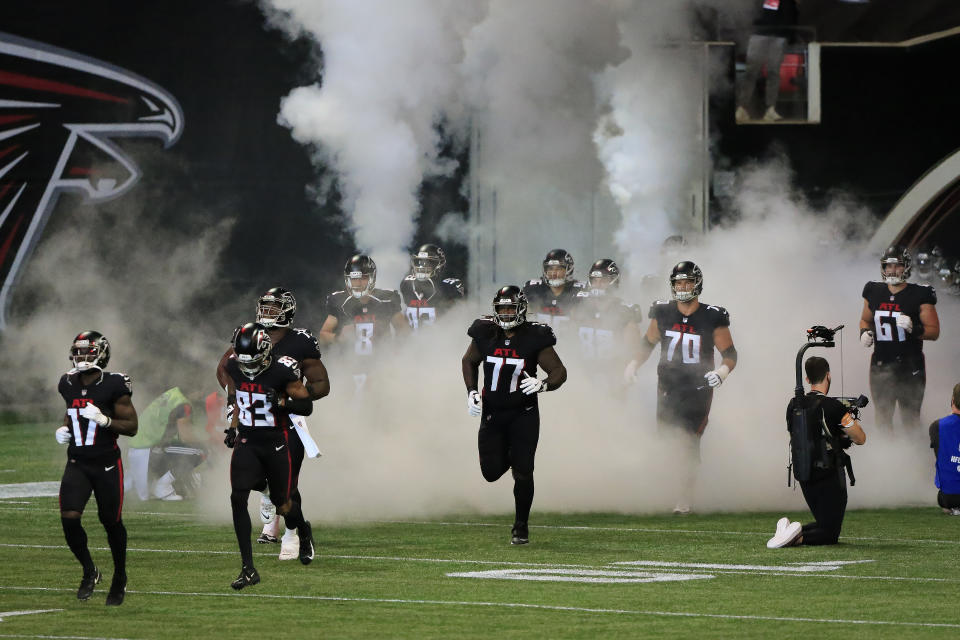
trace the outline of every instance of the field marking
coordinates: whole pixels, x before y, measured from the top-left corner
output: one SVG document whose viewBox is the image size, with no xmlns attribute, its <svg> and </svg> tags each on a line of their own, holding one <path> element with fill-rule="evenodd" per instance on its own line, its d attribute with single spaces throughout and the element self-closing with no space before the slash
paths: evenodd
<svg viewBox="0 0 960 640">
<path fill-rule="evenodd" d="M 42 613 L 63 611 L 63 609 L 44 609 L 40 610 L 28 610 L 10 611 L 0 612 L 0 622 L 3 622 L 5 617 L 8 617 L 37 614 Z"/>
<path fill-rule="evenodd" d="M 0 634 L 0 638 L 33 638 L 48 639 L 71 640 L 130 640 L 123 638 L 110 638 L 98 637 L 76 636 L 43 635 L 10 634 Z"/>
<path fill-rule="evenodd" d="M 639 527 L 603 527 L 579 525 L 531 525 L 532 529 L 604 531 L 646 533 L 671 533 L 694 534 L 769 537 L 769 532 L 690 529 L 647 528 Z M 324 525 L 328 527 L 336 527 L 340 525 L 395 524 L 437 526 L 494 527 L 507 527 L 504 523 L 387 520 L 350 520 Z M 855 541 L 899 542 L 906 543 L 960 545 L 960 539 L 951 540 L 929 539 L 912 539 L 857 536 L 841 535 L 840 540 Z M 206 519 L 212 524 L 229 525 L 229 522 L 206 518 L 204 514 L 181 512 L 158 512 L 125 510 L 125 516 L 140 515 Z M 8 503 L 0 502 L 0 511 L 50 511 L 48 506 L 26 507 L 4 507 Z"/>
<path fill-rule="evenodd" d="M 575 568 L 594 569 L 597 565 L 546 563 L 448 558 L 432 558 L 325 554 L 317 552 L 316 559 L 410 562 L 489 565 L 531 567 Z M 916 582 L 960 583 L 960 578 L 889 576 L 861 576 L 855 575 L 792 571 L 790 567 L 784 566 L 781 572 L 768 572 L 760 573 L 753 571 L 731 570 L 715 570 L 718 573 L 738 575 L 825 578 L 833 578 L 859 580 L 874 580 Z M 166 549 L 128 548 L 128 552 L 181 554 L 188 555 L 239 555 L 237 550 Z M 66 545 L 51 545 L 0 543 L 0 547 L 67 550 Z M 273 552 L 254 552 L 254 557 L 275 558 L 277 554 Z M 90 547 L 94 551 L 109 551 L 109 547 Z M 619 563 L 610 562 L 606 566 L 612 566 Z M 677 567 L 678 572 L 686 570 Z"/>
<path fill-rule="evenodd" d="M 495 570 L 445 573 L 447 577 L 487 579 L 501 579 L 531 581 L 594 583 L 614 583 L 619 584 L 684 581 L 715 578 L 714 574 L 672 573 L 641 571 L 568 569 L 499 569 Z"/>
<path fill-rule="evenodd" d="M 42 497 L 55 497 L 59 495 L 60 481 L 53 482 L 34 482 L 7 484 L 0 484 L 0 498 L 19 498 Z"/>
<path fill-rule="evenodd" d="M 769 532 L 712 530 L 643 528 L 639 527 L 602 527 L 578 525 L 530 525 L 529 529 L 578 530 L 650 533 L 717 534 L 739 536 L 758 536 L 769 537 Z M 432 525 L 478 527 L 505 527 L 509 525 L 502 523 L 452 522 L 418 521 L 386 520 L 364 521 L 368 522 L 389 524 Z M 960 540 L 916 539 L 845 536 L 840 536 L 840 540 L 861 540 L 870 541 L 948 544 L 960 545 Z"/>
<path fill-rule="evenodd" d="M 245 598 L 279 600 L 297 600 L 327 602 L 350 602 L 380 604 L 402 604 L 477 607 L 494 607 L 587 613 L 668 617 L 702 618 L 753 621 L 797 622 L 829 624 L 948 628 L 960 629 L 960 623 L 922 622 L 823 618 L 726 614 L 694 612 L 595 608 L 508 602 L 426 600 L 391 598 L 376 598 L 270 594 L 241 592 L 237 593 L 158 591 L 128 590 L 128 594 L 172 596 L 231 598 Z M 14 586 L 0 586 L 0 590 L 21 591 L 74 591 L 70 588 Z"/>
<path fill-rule="evenodd" d="M 870 563 L 875 560 L 861 560 L 845 561 L 841 560 L 811 563 L 788 563 L 788 565 L 758 565 L 703 563 L 690 563 L 659 561 L 623 561 L 610 563 L 614 565 L 628 565 L 652 567 L 699 569 L 738 570 L 753 572 L 766 572 L 770 571 L 791 572 L 811 572 L 834 571 L 844 565 Z"/>
</svg>

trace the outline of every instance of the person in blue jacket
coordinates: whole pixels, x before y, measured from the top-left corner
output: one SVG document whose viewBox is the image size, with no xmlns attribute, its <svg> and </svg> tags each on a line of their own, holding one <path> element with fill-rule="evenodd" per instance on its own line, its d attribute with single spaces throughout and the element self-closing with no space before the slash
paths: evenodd
<svg viewBox="0 0 960 640">
<path fill-rule="evenodd" d="M 937 499 L 939 505 L 945 513 L 960 516 L 960 384 L 956 384 L 953 389 L 951 400 L 951 414 L 932 423 L 929 429 L 931 445 L 935 452 L 936 462 L 935 485 L 939 489 Z"/>
</svg>

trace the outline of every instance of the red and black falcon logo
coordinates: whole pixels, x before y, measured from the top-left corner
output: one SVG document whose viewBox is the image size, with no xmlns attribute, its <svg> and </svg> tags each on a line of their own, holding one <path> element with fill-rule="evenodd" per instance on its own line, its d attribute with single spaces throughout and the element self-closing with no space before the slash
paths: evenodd
<svg viewBox="0 0 960 640">
<path fill-rule="evenodd" d="M 16 279 L 39 238 L 61 190 L 80 192 L 91 202 L 117 197 L 132 187 L 141 175 L 138 166 L 111 141 L 116 137 L 158 137 L 167 148 L 176 142 L 183 129 L 183 112 L 174 97 L 148 80 L 104 62 L 0 32 L 0 288 L 0 330 L 5 326 L 7 308 Z"/>
</svg>

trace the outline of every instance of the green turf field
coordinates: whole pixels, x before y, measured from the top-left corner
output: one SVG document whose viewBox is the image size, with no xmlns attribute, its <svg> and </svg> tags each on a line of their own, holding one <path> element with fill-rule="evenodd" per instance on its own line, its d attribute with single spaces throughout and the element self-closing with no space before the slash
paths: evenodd
<svg viewBox="0 0 960 640">
<path fill-rule="evenodd" d="M 451 514 L 435 521 L 358 522 L 315 525 L 319 557 L 309 566 L 275 560 L 277 546 L 254 546 L 262 583 L 238 593 L 228 587 L 240 568 L 232 526 L 207 522 L 194 503 L 127 502 L 124 516 L 129 532 L 129 592 L 122 608 L 103 607 L 112 564 L 92 503 L 84 519 L 94 557 L 106 576 L 91 601 L 76 601 L 81 570 L 63 542 L 55 497 L 0 499 L 0 637 L 88 638 L 339 637 L 551 638 L 644 637 L 748 638 L 960 638 L 960 520 L 930 508 L 848 511 L 842 544 L 832 548 L 765 549 L 778 514 L 760 513 L 669 515 L 538 513 L 535 502 L 530 546 L 513 547 L 508 544 L 511 515 Z M 0 484 L 58 480 L 64 451 L 52 445 L 52 430 L 6 424 L 0 459 Z"/>
</svg>

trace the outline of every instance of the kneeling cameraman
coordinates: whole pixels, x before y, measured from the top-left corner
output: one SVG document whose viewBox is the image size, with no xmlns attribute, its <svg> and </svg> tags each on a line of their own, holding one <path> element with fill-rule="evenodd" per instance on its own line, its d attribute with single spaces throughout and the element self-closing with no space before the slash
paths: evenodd
<svg viewBox="0 0 960 640">
<path fill-rule="evenodd" d="M 838 542 L 847 502 L 847 490 L 845 472 L 848 467 L 849 458 L 843 450 L 851 442 L 858 445 L 864 444 L 866 437 L 862 427 L 842 402 L 826 395 L 830 390 L 831 378 L 828 361 L 823 358 L 814 356 L 807 359 L 804 366 L 810 390 L 802 399 L 809 424 L 820 426 L 814 430 L 814 451 L 821 452 L 808 461 L 793 460 L 794 464 L 810 464 L 809 479 L 800 482 L 802 492 L 815 520 L 805 525 L 783 518 L 778 522 L 776 534 L 766 545 L 771 548 L 799 545 L 830 545 Z M 793 398 L 787 409 L 787 426 L 790 431 L 797 398 Z"/>
</svg>

